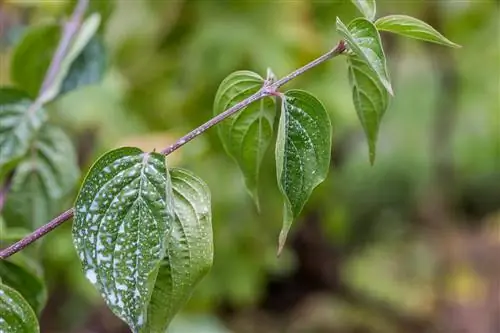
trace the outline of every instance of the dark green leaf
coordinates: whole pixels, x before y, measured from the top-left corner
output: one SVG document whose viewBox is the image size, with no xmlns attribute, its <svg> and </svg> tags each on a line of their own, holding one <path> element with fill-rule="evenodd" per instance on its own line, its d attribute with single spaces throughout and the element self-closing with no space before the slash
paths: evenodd
<svg viewBox="0 0 500 333">
<path fill-rule="evenodd" d="M 60 94 L 60 96 L 77 88 L 98 83 L 103 79 L 106 66 L 106 59 L 104 46 L 101 40 L 98 36 L 94 36 L 89 42 L 80 54 L 71 65 L 68 73 L 63 82 Z"/>
<path fill-rule="evenodd" d="M 258 191 L 258 185 L 259 171 L 263 157 L 272 139 L 275 110 L 274 99 L 266 98 L 251 104 L 233 116 L 218 125 L 220 138 L 226 151 L 238 164 L 244 176 L 247 189 L 259 208 Z M 258 74 L 248 71 L 238 71 L 229 75 L 221 84 L 216 95 L 214 105 L 214 115 L 219 114 L 257 92 L 262 88 L 264 81 Z"/>
<path fill-rule="evenodd" d="M 337 30 L 345 39 L 350 49 L 357 55 L 366 62 L 369 67 L 376 73 L 379 80 L 392 96 L 393 92 L 387 69 L 386 60 L 379 33 L 373 23 L 363 18 L 358 18 L 350 22 L 347 28 L 339 18 L 337 19 Z"/>
<path fill-rule="evenodd" d="M 47 118 L 45 110 L 32 102 L 24 92 L 9 88 L 4 88 L 0 90 L 0 177 L 15 165 L 28 151 L 30 143 L 40 128 Z"/>
<path fill-rule="evenodd" d="M 35 271 L 18 261 L 11 260 L 0 260 L 0 279 L 2 283 L 11 287 L 18 291 L 26 300 L 37 314 L 39 315 L 44 306 L 47 298 L 47 292 L 43 281 L 40 276 L 37 275 Z"/>
<path fill-rule="evenodd" d="M 375 22 L 375 26 L 380 30 L 386 31 L 412 38 L 422 40 L 456 48 L 462 47 L 459 45 L 452 42 L 445 37 L 428 24 L 416 18 L 404 15 L 388 15 L 390 16 L 382 17 Z"/>
<path fill-rule="evenodd" d="M 166 167 L 165 157 L 158 153 L 145 153 L 137 148 L 126 147 L 111 151 L 103 155 L 92 167 L 87 175 L 78 195 L 75 206 L 75 220 L 73 226 L 73 237 L 75 246 L 82 263 L 86 276 L 91 283 L 97 287 L 108 305 L 114 313 L 128 323 L 134 332 L 138 332 L 146 323 L 147 308 L 155 282 L 160 261 L 165 257 L 167 236 L 174 222 L 173 196 L 170 177 Z"/>
<path fill-rule="evenodd" d="M 291 90 L 284 94 L 283 99 L 276 148 L 276 160 L 278 184 L 285 200 L 283 225 L 279 240 L 279 253 L 285 244 L 287 235 L 293 221 L 300 213 L 314 188 L 326 178 L 330 163 L 332 131 L 331 124 L 327 112 L 319 100 L 305 91 Z"/>
<path fill-rule="evenodd" d="M 212 266 L 213 258 L 213 241 L 211 219 L 210 191 L 205 183 L 190 172 L 180 169 L 173 169 L 170 171 L 174 195 L 174 203 L 176 218 L 171 235 L 168 238 L 167 253 L 161 264 L 148 311 L 148 325 L 144 331 L 150 333 L 163 333 L 175 315 L 189 298 L 196 284 L 205 276 Z"/>
<path fill-rule="evenodd" d="M 0 332 L 11 333 L 39 333 L 39 326 L 37 320 L 36 314 L 20 293 L 8 286 L 0 283 Z"/>
<path fill-rule="evenodd" d="M 376 12 L 376 1 L 374 0 L 351 0 L 351 1 L 365 17 L 367 19 L 371 21 L 375 18 Z"/>
<path fill-rule="evenodd" d="M 389 95 L 387 91 L 382 85 L 377 78 L 377 74 L 361 59 L 355 55 L 348 55 L 348 75 L 353 94 L 353 102 L 359 119 L 361 123 L 368 141 L 370 164 L 374 163 L 376 152 L 376 144 L 381 120 L 389 104 Z"/>
<path fill-rule="evenodd" d="M 62 209 L 61 202 L 74 188 L 79 177 L 79 171 L 76 154 L 70 139 L 61 129 L 55 126 L 46 124 L 40 131 L 30 146 L 29 152 L 16 168 L 11 189 L 8 194 L 4 209 L 4 216 L 9 225 L 23 226 L 32 229 L 37 228 L 52 218 Z"/>
<path fill-rule="evenodd" d="M 61 37 L 61 29 L 59 25 L 55 24 L 47 24 L 40 26 L 34 26 L 28 29 L 19 43 L 14 49 L 11 62 L 10 72 L 11 78 L 19 87 L 26 91 L 34 99 L 38 96 L 45 74 L 49 66 L 55 50 Z"/>
</svg>

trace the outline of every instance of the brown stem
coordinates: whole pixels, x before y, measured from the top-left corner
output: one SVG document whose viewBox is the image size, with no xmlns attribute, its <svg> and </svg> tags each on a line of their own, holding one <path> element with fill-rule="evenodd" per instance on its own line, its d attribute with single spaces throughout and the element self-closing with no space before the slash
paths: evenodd
<svg viewBox="0 0 500 333">
<path fill-rule="evenodd" d="M 330 59 L 343 53 L 346 49 L 345 42 L 341 40 L 336 47 L 314 60 L 279 80 L 273 83 L 264 85 L 261 90 L 208 121 L 179 139 L 175 143 L 161 151 L 163 155 L 168 155 L 207 130 L 217 124 L 254 102 L 260 99 L 273 94 L 277 89 L 305 72 Z M 0 251 L 0 259 L 5 259 L 21 250 L 60 225 L 64 222 L 72 218 L 75 210 L 71 208 L 58 216 L 46 224 L 42 226 L 26 237 L 8 247 Z"/>
</svg>

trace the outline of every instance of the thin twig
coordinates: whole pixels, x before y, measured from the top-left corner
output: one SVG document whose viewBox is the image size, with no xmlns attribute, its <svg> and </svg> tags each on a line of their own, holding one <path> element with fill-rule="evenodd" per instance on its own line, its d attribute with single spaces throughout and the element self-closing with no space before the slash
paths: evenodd
<svg viewBox="0 0 500 333">
<path fill-rule="evenodd" d="M 346 49 L 344 41 L 340 41 L 335 48 L 316 59 L 279 80 L 273 83 L 265 85 L 261 90 L 233 106 L 182 137 L 173 144 L 161 151 L 163 155 L 168 155 L 207 130 L 217 124 L 254 102 L 267 96 L 274 95 L 277 89 L 305 72 L 334 57 L 343 53 Z M 0 251 L 0 259 L 5 259 L 18 252 L 57 227 L 66 221 L 72 218 L 75 210 L 71 208 L 50 221 L 19 241 Z"/>
</svg>

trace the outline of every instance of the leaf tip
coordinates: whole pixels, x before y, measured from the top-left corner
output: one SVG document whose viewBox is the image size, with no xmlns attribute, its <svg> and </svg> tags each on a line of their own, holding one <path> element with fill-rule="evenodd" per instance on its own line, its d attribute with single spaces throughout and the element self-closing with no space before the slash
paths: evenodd
<svg viewBox="0 0 500 333">
<path fill-rule="evenodd" d="M 277 257 L 280 257 L 281 253 L 282 253 L 287 240 L 288 232 L 289 229 L 282 229 L 279 236 L 278 244 Z"/>
</svg>

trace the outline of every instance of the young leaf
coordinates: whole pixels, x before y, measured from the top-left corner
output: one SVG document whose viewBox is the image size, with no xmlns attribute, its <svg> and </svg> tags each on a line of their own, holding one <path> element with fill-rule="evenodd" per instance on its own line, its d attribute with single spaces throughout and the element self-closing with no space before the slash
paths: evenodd
<svg viewBox="0 0 500 333">
<path fill-rule="evenodd" d="M 15 49 L 13 55 L 11 69 L 11 77 L 17 85 L 27 91 L 32 98 L 36 98 L 38 95 L 52 59 L 61 37 L 61 26 L 57 24 L 49 24 L 29 29 Z M 62 82 L 67 75 L 73 62 L 86 46 L 97 30 L 100 22 L 100 18 L 99 14 L 94 14 L 84 21 L 76 34 L 66 55 L 62 61 L 59 70 L 50 85 L 45 88 L 46 90 L 39 100 L 43 104 L 49 102 L 59 94 Z"/>
<path fill-rule="evenodd" d="M 359 119 L 361 123 L 368 141 L 370 164 L 374 163 L 376 152 L 376 143 L 381 120 L 389 103 L 389 95 L 387 91 L 377 78 L 377 74 L 361 59 L 356 55 L 348 55 L 348 77 L 352 90 L 353 102 Z"/>
<path fill-rule="evenodd" d="M 45 109 L 35 106 L 24 92 L 10 88 L 0 88 L 0 177 L 11 168 L 27 153 L 31 141 L 47 118 Z"/>
<path fill-rule="evenodd" d="M 99 83 L 103 78 L 106 66 L 106 56 L 104 46 L 100 38 L 96 34 L 89 42 L 72 64 L 67 75 L 62 84 L 60 95 L 64 94 L 78 88 Z"/>
<path fill-rule="evenodd" d="M 31 333 L 36 333 L 40 332 L 36 314 L 19 292 L 4 284 L 0 283 L 0 332 Z"/>
<path fill-rule="evenodd" d="M 327 112 L 319 100 L 305 91 L 291 90 L 285 93 L 282 99 L 282 109 L 280 119 L 275 153 L 276 159 L 278 185 L 285 199 L 283 225 L 279 239 L 279 248 L 278 253 L 280 253 L 284 245 L 292 222 L 298 216 L 314 188 L 326 178 L 330 164 L 332 128 Z"/>
<path fill-rule="evenodd" d="M 38 227 L 52 218 L 61 209 L 60 205 L 62 200 L 73 190 L 80 175 L 77 163 L 77 157 L 70 139 L 61 129 L 53 125 L 46 124 L 39 132 L 36 137 L 30 145 L 29 152 L 20 163 L 16 169 L 4 208 L 4 217 L 11 225 L 22 226 L 33 229 Z"/>
<path fill-rule="evenodd" d="M 451 47 L 458 48 L 461 46 L 449 40 L 428 24 L 420 20 L 410 16 L 402 15 L 390 15 L 378 19 L 375 24 L 378 30 L 386 31 L 398 34 L 403 36 L 435 43 Z"/>
<path fill-rule="evenodd" d="M 251 104 L 235 115 L 218 125 L 219 133 L 222 143 L 227 153 L 236 161 L 243 173 L 247 189 L 259 208 L 258 191 L 258 183 L 259 171 L 263 157 L 272 139 L 275 111 L 274 98 L 265 98 Z M 221 84 L 216 95 L 214 105 L 214 114 L 217 115 L 260 90 L 265 82 L 258 74 L 248 71 L 238 71 L 229 75 Z"/>
<path fill-rule="evenodd" d="M 351 0 L 351 1 L 365 17 L 367 19 L 371 21 L 373 21 L 375 17 L 376 13 L 376 1 L 374 0 Z"/>
<path fill-rule="evenodd" d="M 19 262 L 15 262 L 11 260 L 4 260 L 0 261 L 0 279 L 2 283 L 15 289 L 22 295 L 36 313 L 39 315 L 44 306 L 47 298 L 47 292 L 43 280 L 32 270 Z"/>
<path fill-rule="evenodd" d="M 350 49 L 368 64 L 368 66 L 377 74 L 377 78 L 392 96 L 393 92 L 387 69 L 386 60 L 379 33 L 373 23 L 363 18 L 358 18 L 350 22 L 347 28 L 338 17 L 337 20 L 337 30 L 345 39 Z"/>
<path fill-rule="evenodd" d="M 174 169 L 170 171 L 174 196 L 174 204 L 176 217 L 172 232 L 168 238 L 167 253 L 161 264 L 148 310 L 148 323 L 144 331 L 150 333 L 163 333 L 175 315 L 189 298 L 196 284 L 205 276 L 212 266 L 213 258 L 213 242 L 211 218 L 210 192 L 206 184 L 200 179 L 188 171 L 180 169 Z"/>
<path fill-rule="evenodd" d="M 133 332 L 138 332 L 146 323 L 147 306 L 149 302 L 156 278 L 160 261 L 164 258 L 166 249 L 166 239 L 174 221 L 173 198 L 170 177 L 165 164 L 165 157 L 158 153 L 145 153 L 137 148 L 126 147 L 110 151 L 99 158 L 89 171 L 77 197 L 75 205 L 75 220 L 73 226 L 73 234 L 74 244 L 83 266 L 87 279 L 98 288 L 107 304 L 115 314 L 127 322 Z"/>
</svg>

